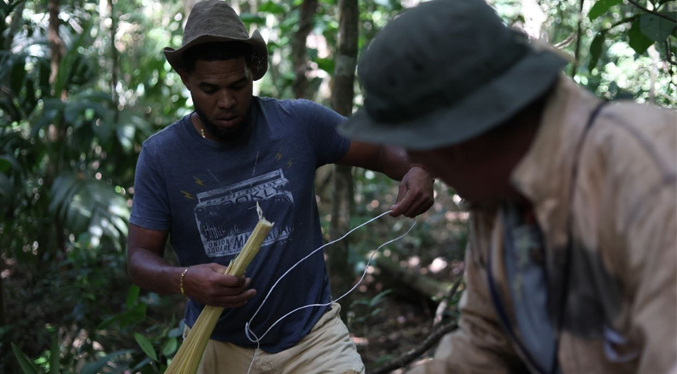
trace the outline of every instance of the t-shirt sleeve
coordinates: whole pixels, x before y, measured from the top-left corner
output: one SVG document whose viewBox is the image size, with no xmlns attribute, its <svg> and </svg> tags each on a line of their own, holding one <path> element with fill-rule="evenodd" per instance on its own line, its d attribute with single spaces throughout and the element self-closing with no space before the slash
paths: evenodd
<svg viewBox="0 0 677 374">
<path fill-rule="evenodd" d="M 350 140 L 344 137 L 337 132 L 337 126 L 346 120 L 346 118 L 332 110 L 323 106 L 310 101 L 301 99 L 294 101 L 293 108 L 301 120 L 315 153 L 318 167 L 326 164 L 335 163 L 341 160 L 347 152 L 350 144 Z"/>
<path fill-rule="evenodd" d="M 151 147 L 144 145 L 138 159 L 135 175 L 134 191 L 132 211 L 130 219 L 130 223 L 147 229 L 163 231 L 170 229 L 171 219 L 170 208 L 162 166 Z"/>
</svg>

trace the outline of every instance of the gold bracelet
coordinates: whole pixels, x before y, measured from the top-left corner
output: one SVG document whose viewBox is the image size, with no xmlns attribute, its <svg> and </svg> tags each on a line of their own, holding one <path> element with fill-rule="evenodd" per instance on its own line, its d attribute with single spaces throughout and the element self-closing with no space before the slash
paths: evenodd
<svg viewBox="0 0 677 374">
<path fill-rule="evenodd" d="M 189 268 L 190 267 L 186 267 L 186 268 L 182 273 L 180 279 L 180 290 L 181 294 L 185 296 L 184 287 L 184 279 L 187 272 Z"/>
</svg>

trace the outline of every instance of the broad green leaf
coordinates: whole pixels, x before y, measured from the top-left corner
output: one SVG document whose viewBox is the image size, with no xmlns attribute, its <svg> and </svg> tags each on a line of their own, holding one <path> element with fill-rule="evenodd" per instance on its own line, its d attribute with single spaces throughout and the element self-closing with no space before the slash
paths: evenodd
<svg viewBox="0 0 677 374">
<path fill-rule="evenodd" d="M 640 20 L 636 19 L 633 23 L 631 28 L 628 33 L 629 41 L 629 45 L 634 49 L 637 54 L 643 54 L 654 42 L 654 41 L 646 37 L 642 31 L 641 32 Z"/>
<path fill-rule="evenodd" d="M 37 374 L 39 373 L 37 368 L 25 354 L 13 343 L 11 343 L 12 348 L 14 355 L 19 363 L 22 370 L 23 374 Z"/>
<path fill-rule="evenodd" d="M 128 310 L 132 308 L 135 303 L 137 302 L 139 294 L 140 294 L 140 289 L 137 285 L 133 285 L 129 288 L 126 300 L 126 307 Z"/>
<path fill-rule="evenodd" d="M 312 60 L 317 63 L 319 68 L 325 71 L 330 74 L 334 74 L 335 66 L 334 59 L 330 58 L 315 58 L 317 59 Z"/>
<path fill-rule="evenodd" d="M 664 18 L 651 14 L 643 14 L 640 18 L 640 29 L 644 35 L 653 41 L 662 43 L 666 38 L 672 34 L 677 25 L 677 21 L 673 22 Z"/>
<path fill-rule="evenodd" d="M 622 3 L 622 0 L 598 0 L 591 8 L 588 14 L 589 20 L 593 20 L 597 18 L 609 10 L 613 6 Z"/>
<path fill-rule="evenodd" d="M 600 56 L 603 50 L 605 37 L 606 37 L 606 32 L 601 32 L 596 35 L 591 44 L 590 49 L 590 60 L 588 66 L 588 71 L 592 71 L 596 66 L 598 62 Z"/>
<path fill-rule="evenodd" d="M 138 333 L 134 334 L 135 339 L 143 351 L 148 357 L 157 362 L 158 360 L 157 355 L 153 347 L 151 342 L 144 336 Z"/>
<path fill-rule="evenodd" d="M 164 345 L 162 350 L 162 354 L 166 357 L 168 357 L 174 354 L 177 350 L 178 346 L 178 342 L 176 338 L 170 338 Z"/>
</svg>

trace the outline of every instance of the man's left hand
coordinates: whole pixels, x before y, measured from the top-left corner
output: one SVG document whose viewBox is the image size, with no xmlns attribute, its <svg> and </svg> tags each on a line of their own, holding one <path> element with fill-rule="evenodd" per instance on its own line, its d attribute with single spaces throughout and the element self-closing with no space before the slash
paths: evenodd
<svg viewBox="0 0 677 374">
<path fill-rule="evenodd" d="M 419 166 L 413 166 L 402 179 L 400 183 L 398 195 L 395 204 L 391 207 L 392 211 L 390 215 L 396 217 L 402 215 L 412 218 L 427 211 L 433 205 L 434 199 L 433 185 L 434 181 L 433 177 L 423 168 Z"/>
</svg>

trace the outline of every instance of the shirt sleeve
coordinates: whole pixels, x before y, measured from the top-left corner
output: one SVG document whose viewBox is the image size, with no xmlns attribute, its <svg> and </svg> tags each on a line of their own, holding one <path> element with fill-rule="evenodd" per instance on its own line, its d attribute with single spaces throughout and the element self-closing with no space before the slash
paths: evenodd
<svg viewBox="0 0 677 374">
<path fill-rule="evenodd" d="M 170 229 L 171 219 L 170 207 L 162 165 L 158 160 L 152 148 L 144 144 L 137 163 L 135 174 L 134 193 L 132 211 L 130 219 L 130 223 L 151 230 L 165 231 Z"/>
<path fill-rule="evenodd" d="M 292 107 L 296 115 L 301 120 L 315 153 L 318 167 L 326 164 L 335 163 L 341 160 L 347 152 L 350 144 L 350 140 L 344 137 L 337 132 L 337 126 L 346 120 L 346 118 L 332 110 L 323 106 L 307 100 L 300 99 L 294 101 Z"/>
<path fill-rule="evenodd" d="M 626 297 L 633 301 L 630 309 L 631 317 L 630 335 L 642 343 L 639 352 L 639 365 L 637 373 L 641 374 L 658 373 L 673 373 L 677 359 L 677 288 L 677 273 L 674 268 L 677 263 L 677 213 L 674 208 L 677 204 L 677 186 L 673 181 L 655 189 L 650 189 L 651 193 L 639 204 L 639 208 L 629 213 L 633 216 L 629 229 L 624 231 L 627 242 L 627 258 L 631 270 L 623 273 L 628 284 L 626 288 L 634 292 Z M 623 353 L 623 345 L 607 344 L 608 350 Z"/>
</svg>

